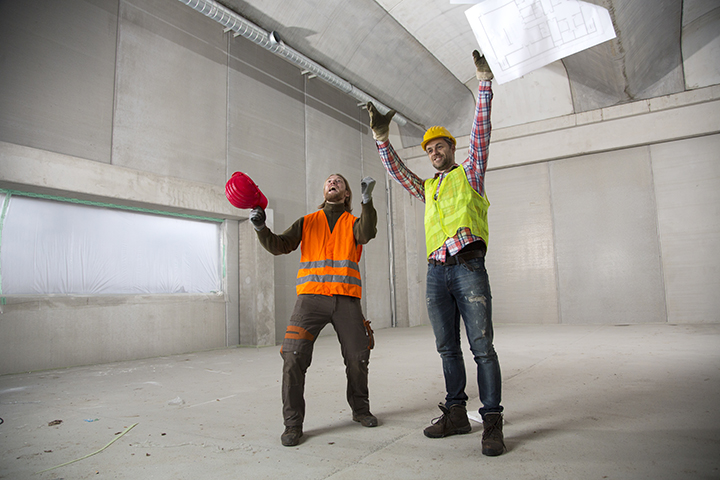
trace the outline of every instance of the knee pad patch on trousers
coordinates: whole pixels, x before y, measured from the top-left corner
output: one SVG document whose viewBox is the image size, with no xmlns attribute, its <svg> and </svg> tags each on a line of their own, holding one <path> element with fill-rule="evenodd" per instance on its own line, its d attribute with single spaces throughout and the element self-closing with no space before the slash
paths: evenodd
<svg viewBox="0 0 720 480">
<path fill-rule="evenodd" d="M 290 324 L 287 328 L 281 349 L 281 353 L 288 352 L 308 353 L 311 351 L 312 345 L 316 337 L 307 330 L 300 326 Z"/>
</svg>

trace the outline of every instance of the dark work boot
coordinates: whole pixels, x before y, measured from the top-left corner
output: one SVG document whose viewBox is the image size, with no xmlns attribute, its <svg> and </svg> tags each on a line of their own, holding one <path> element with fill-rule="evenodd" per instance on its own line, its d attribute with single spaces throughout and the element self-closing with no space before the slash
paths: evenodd
<svg viewBox="0 0 720 480">
<path fill-rule="evenodd" d="M 433 420 L 431 426 L 427 427 L 424 431 L 425 436 L 432 438 L 440 438 L 456 434 L 465 434 L 470 432 L 472 428 L 468 419 L 465 405 L 452 405 L 449 409 L 440 403 L 438 406 L 444 414 Z"/>
<path fill-rule="evenodd" d="M 286 426 L 285 430 L 281 436 L 281 441 L 283 446 L 295 446 L 299 444 L 299 440 L 303 435 L 302 426 Z"/>
<path fill-rule="evenodd" d="M 378 425 L 378 421 L 376 417 L 369 412 L 364 414 L 357 414 L 353 413 L 353 421 L 358 422 L 364 427 L 374 427 Z"/>
<path fill-rule="evenodd" d="M 505 451 L 505 447 L 502 429 L 503 423 L 503 416 L 499 413 L 487 413 L 483 418 L 483 425 L 484 429 L 482 437 L 482 454 L 489 456 L 496 456 L 500 455 Z"/>
</svg>

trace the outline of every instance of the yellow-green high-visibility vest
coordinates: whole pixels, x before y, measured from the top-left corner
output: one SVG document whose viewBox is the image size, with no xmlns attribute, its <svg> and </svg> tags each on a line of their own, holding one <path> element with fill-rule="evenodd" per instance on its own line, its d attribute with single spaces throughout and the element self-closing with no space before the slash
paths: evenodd
<svg viewBox="0 0 720 480">
<path fill-rule="evenodd" d="M 489 234 L 487 218 L 487 211 L 490 204 L 486 197 L 481 195 L 471 187 L 463 167 L 458 167 L 447 174 L 441 184 L 438 193 L 437 188 L 439 177 L 427 179 L 424 184 L 425 190 L 425 227 L 427 256 L 442 246 L 448 238 L 453 237 L 460 228 L 468 227 L 474 235 L 482 238 L 487 246 Z"/>
</svg>

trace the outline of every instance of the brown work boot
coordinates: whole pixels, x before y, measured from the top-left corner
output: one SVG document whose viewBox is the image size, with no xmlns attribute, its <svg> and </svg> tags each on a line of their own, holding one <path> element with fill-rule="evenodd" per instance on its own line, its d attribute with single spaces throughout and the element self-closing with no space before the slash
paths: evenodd
<svg viewBox="0 0 720 480">
<path fill-rule="evenodd" d="M 465 405 L 452 405 L 449 409 L 442 404 L 438 405 L 444 415 L 433 420 L 432 425 L 423 430 L 426 437 L 433 438 L 440 438 L 456 434 L 465 434 L 470 432 L 472 428 L 468 419 Z"/>
<path fill-rule="evenodd" d="M 505 451 L 505 447 L 502 429 L 503 423 L 503 416 L 499 413 L 487 413 L 483 418 L 483 425 L 484 429 L 482 437 L 482 454 L 489 456 L 496 456 L 500 455 Z"/>
<path fill-rule="evenodd" d="M 286 426 L 285 430 L 281 436 L 281 441 L 283 446 L 295 446 L 299 444 L 300 439 L 303 435 L 302 426 Z"/>
<path fill-rule="evenodd" d="M 364 427 L 374 427 L 378 425 L 378 421 L 376 417 L 369 412 L 364 414 L 357 414 L 353 413 L 353 421 L 358 422 Z"/>
</svg>

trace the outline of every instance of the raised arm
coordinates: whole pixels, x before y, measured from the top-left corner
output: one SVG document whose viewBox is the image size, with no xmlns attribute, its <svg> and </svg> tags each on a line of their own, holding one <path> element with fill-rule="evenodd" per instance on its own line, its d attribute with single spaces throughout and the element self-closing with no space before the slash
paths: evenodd
<svg viewBox="0 0 720 480">
<path fill-rule="evenodd" d="M 353 231 L 356 242 L 360 245 L 366 244 L 372 239 L 376 237 L 377 231 L 377 213 L 373 205 L 372 196 L 372 192 L 376 182 L 373 178 L 369 176 L 362 179 L 361 184 L 362 203 L 361 201 L 362 212 L 360 216 L 355 222 L 353 226 Z"/>
<path fill-rule="evenodd" d="M 370 101 L 367 105 L 367 109 L 370 116 L 370 124 L 376 143 L 381 160 L 389 174 L 402 186 L 411 194 L 424 202 L 425 201 L 424 186 L 423 180 L 410 170 L 405 165 L 394 150 L 388 139 L 389 135 L 389 124 L 395 111 L 391 110 L 385 115 L 380 114 L 373 104 Z"/>
<path fill-rule="evenodd" d="M 489 143 L 490 145 L 491 127 L 492 81 L 493 75 L 487 63 L 486 59 L 475 49 L 473 56 L 476 69 L 476 78 L 480 81 L 474 119 L 471 134 L 468 158 L 463 164 L 471 184 L 480 194 L 484 194 L 484 177 L 487 166 Z"/>
</svg>

